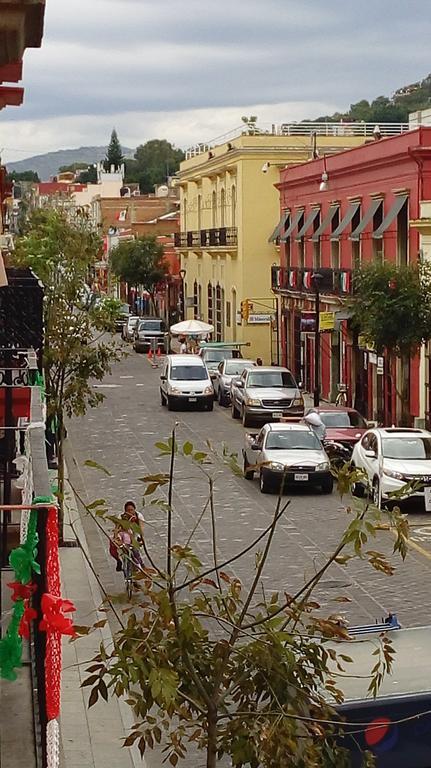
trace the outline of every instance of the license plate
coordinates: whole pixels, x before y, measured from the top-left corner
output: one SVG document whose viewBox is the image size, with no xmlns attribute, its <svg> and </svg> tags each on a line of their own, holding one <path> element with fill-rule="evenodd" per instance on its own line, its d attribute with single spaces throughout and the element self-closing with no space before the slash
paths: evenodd
<svg viewBox="0 0 431 768">
<path fill-rule="evenodd" d="M 197 397 L 189 397 L 188 401 L 191 403 L 197 402 Z"/>
<path fill-rule="evenodd" d="M 283 414 L 282 412 L 277 411 L 272 413 L 272 418 L 276 419 L 277 418 L 282 418 Z"/>
<path fill-rule="evenodd" d="M 308 481 L 309 477 L 309 475 L 308 474 L 296 473 L 294 475 L 294 480 L 297 481 Z"/>
<path fill-rule="evenodd" d="M 431 512 L 431 486 L 428 486 L 424 488 L 425 505 L 425 509 L 427 512 Z"/>
</svg>

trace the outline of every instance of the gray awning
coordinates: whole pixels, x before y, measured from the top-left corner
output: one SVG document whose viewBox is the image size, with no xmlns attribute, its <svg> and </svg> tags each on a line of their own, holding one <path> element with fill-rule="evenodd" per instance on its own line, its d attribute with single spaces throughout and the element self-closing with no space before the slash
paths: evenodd
<svg viewBox="0 0 431 768">
<path fill-rule="evenodd" d="M 360 201 L 355 201 L 357 202 L 350 203 L 345 215 L 341 221 L 338 226 L 331 235 L 331 240 L 337 240 L 351 222 L 356 214 L 360 207 Z"/>
<path fill-rule="evenodd" d="M 326 230 L 331 223 L 334 216 L 339 209 L 339 204 L 330 205 L 329 210 L 327 214 L 317 229 L 313 234 L 311 238 L 312 241 L 317 242 L 319 238 Z"/>
<path fill-rule="evenodd" d="M 380 225 L 373 234 L 373 238 L 378 239 L 382 238 L 384 233 L 388 228 L 397 216 L 401 210 L 408 198 L 408 194 L 396 196 L 395 202 L 386 215 Z"/>
<path fill-rule="evenodd" d="M 307 232 L 312 225 L 315 220 L 320 213 L 320 208 L 314 208 L 309 214 L 300 230 L 297 233 L 295 237 L 296 240 L 301 240 L 302 236 L 303 238 Z"/>
<path fill-rule="evenodd" d="M 304 212 L 303 209 L 299 209 L 291 218 L 290 223 L 285 232 L 280 238 L 280 242 L 285 242 L 297 225 L 300 219 Z"/>
<path fill-rule="evenodd" d="M 279 222 L 272 233 L 267 242 L 275 242 L 280 236 L 283 231 L 284 231 L 287 220 L 290 218 L 290 210 L 288 211 L 283 211 Z"/>
<path fill-rule="evenodd" d="M 351 234 L 349 239 L 355 240 L 359 240 L 360 233 L 362 233 L 373 218 L 378 209 L 383 203 L 383 198 L 377 198 L 372 200 L 370 207 L 366 210 L 359 224 L 356 228 Z"/>
</svg>

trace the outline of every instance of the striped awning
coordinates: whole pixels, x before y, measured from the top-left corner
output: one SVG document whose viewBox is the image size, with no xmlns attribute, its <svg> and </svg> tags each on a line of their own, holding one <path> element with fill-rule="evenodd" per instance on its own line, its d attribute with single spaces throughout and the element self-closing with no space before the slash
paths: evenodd
<svg viewBox="0 0 431 768">
<path fill-rule="evenodd" d="M 373 233 L 372 237 L 376 239 L 382 238 L 384 233 L 389 227 L 397 216 L 408 199 L 408 194 L 397 195 L 394 203 L 378 228 Z"/>
</svg>

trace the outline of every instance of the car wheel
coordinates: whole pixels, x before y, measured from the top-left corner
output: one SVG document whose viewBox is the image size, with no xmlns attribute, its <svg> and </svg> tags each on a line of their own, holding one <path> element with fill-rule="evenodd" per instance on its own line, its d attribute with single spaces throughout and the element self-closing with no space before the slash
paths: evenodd
<svg viewBox="0 0 431 768">
<path fill-rule="evenodd" d="M 231 414 L 233 419 L 239 419 L 240 414 L 239 413 L 238 409 L 237 409 L 233 400 L 232 399 L 231 408 Z"/>
<path fill-rule="evenodd" d="M 321 485 L 322 492 L 325 494 L 331 494 L 333 490 L 333 479 L 334 478 L 330 477 L 324 480 Z"/>
<path fill-rule="evenodd" d="M 244 474 L 245 479 L 249 480 L 253 480 L 254 478 L 254 470 L 250 470 L 249 467 L 250 466 L 248 462 L 246 457 L 244 455 L 244 462 L 243 466 Z"/>
<path fill-rule="evenodd" d="M 165 406 L 166 403 L 164 395 L 162 391 L 161 389 L 160 392 L 161 405 L 164 406 Z"/>
<path fill-rule="evenodd" d="M 374 478 L 372 488 L 372 501 L 374 505 L 375 506 L 379 509 L 381 509 L 382 504 L 381 500 L 380 485 L 378 478 Z"/>
<path fill-rule="evenodd" d="M 175 410 L 174 409 L 174 405 L 172 400 L 173 399 L 168 396 L 167 397 L 167 407 L 169 411 Z"/>
<path fill-rule="evenodd" d="M 245 428 L 246 427 L 252 426 L 252 420 L 247 415 L 245 411 L 245 408 L 243 408 L 242 411 L 242 424 Z"/>
<path fill-rule="evenodd" d="M 260 471 L 259 480 L 259 484 L 261 493 L 267 494 L 272 492 L 273 488 L 273 487 L 266 474 L 262 468 Z"/>
<path fill-rule="evenodd" d="M 354 482 L 351 488 L 351 492 L 353 496 L 359 498 L 363 498 L 365 495 L 365 488 L 362 482 Z M 353 471 L 357 469 L 352 463 L 352 469 Z"/>
<path fill-rule="evenodd" d="M 226 404 L 225 397 L 224 399 L 223 394 L 221 389 L 219 386 L 217 401 L 218 399 L 218 404 L 221 406 L 225 406 Z"/>
<path fill-rule="evenodd" d="M 209 411 L 213 411 L 213 402 L 206 403 L 205 410 Z"/>
</svg>

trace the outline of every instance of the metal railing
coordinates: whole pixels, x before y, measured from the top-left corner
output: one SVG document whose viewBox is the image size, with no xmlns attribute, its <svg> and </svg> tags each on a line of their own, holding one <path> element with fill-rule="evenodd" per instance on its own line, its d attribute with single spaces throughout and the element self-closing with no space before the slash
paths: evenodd
<svg viewBox="0 0 431 768">
<path fill-rule="evenodd" d="M 237 227 L 220 227 L 215 228 L 182 232 L 174 234 L 174 244 L 176 248 L 189 248 L 193 249 L 225 247 L 237 247 Z"/>
<path fill-rule="evenodd" d="M 297 293 L 314 293 L 314 288 L 312 276 L 316 270 L 308 268 L 303 268 L 295 267 L 287 268 L 276 266 L 271 266 L 271 284 L 272 290 L 276 293 L 292 292 Z M 351 295 L 353 291 L 352 269 L 346 269 L 319 268 L 317 271 L 322 277 L 319 285 L 320 293 L 325 294 L 341 296 Z"/>
<path fill-rule="evenodd" d="M 333 122 L 305 121 L 303 122 L 289 122 L 278 124 L 262 124 L 258 126 L 242 124 L 231 130 L 208 141 L 197 143 L 187 148 L 185 153 L 187 159 L 207 153 L 216 147 L 224 144 L 241 136 L 313 136 L 313 135 L 330 137 L 334 136 L 356 136 L 373 137 L 378 127 L 379 135 L 384 137 L 398 135 L 409 130 L 409 123 L 402 123 L 350 122 Z"/>
</svg>

